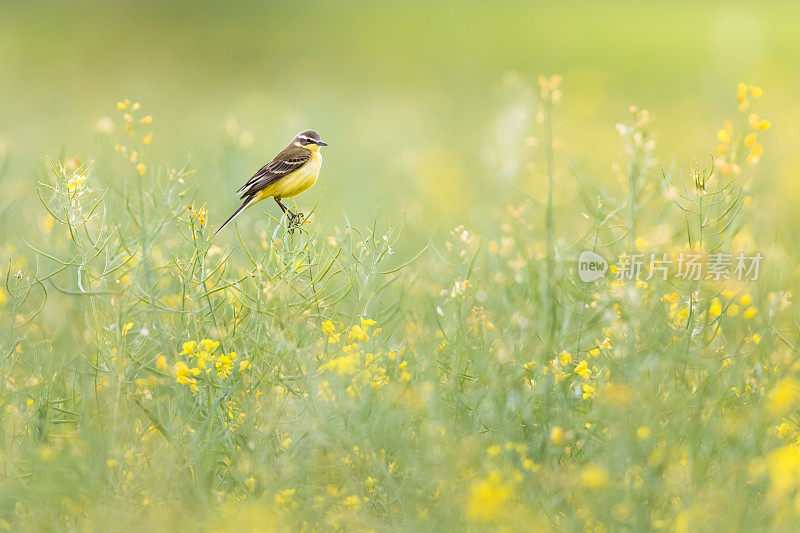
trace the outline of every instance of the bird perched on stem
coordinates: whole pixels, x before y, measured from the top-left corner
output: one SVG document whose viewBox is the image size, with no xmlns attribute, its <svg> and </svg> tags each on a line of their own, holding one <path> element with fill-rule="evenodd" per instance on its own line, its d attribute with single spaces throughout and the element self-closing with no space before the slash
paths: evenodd
<svg viewBox="0 0 800 533">
<path fill-rule="evenodd" d="M 315 130 L 306 130 L 296 135 L 289 145 L 259 170 L 237 191 L 244 203 L 216 230 L 215 235 L 247 207 L 266 198 L 273 197 L 288 219 L 290 231 L 301 224 L 304 217 L 302 213 L 295 214 L 280 201 L 285 198 L 292 198 L 313 186 L 317 180 L 322 162 L 320 147 L 326 145 Z"/>
</svg>

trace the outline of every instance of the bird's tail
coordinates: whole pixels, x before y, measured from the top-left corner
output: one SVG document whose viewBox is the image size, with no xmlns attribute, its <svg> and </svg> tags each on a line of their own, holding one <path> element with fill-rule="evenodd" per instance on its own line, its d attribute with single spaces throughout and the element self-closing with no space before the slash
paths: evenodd
<svg viewBox="0 0 800 533">
<path fill-rule="evenodd" d="M 213 236 L 215 236 L 230 222 L 243 210 L 252 202 L 252 199 L 246 199 L 244 202 L 229 218 L 214 232 Z"/>
</svg>

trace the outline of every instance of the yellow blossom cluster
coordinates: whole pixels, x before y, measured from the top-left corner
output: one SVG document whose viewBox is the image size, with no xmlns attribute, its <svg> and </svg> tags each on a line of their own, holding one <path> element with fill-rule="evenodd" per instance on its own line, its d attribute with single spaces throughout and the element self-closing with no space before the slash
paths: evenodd
<svg viewBox="0 0 800 533">
<path fill-rule="evenodd" d="M 132 102 L 127 98 L 117 103 L 117 109 L 123 113 L 124 129 L 129 135 L 134 144 L 132 147 L 127 147 L 118 143 L 115 146 L 115 150 L 125 155 L 131 163 L 135 164 L 136 170 L 140 175 L 145 173 L 147 169 L 146 165 L 141 161 L 141 157 L 140 148 L 136 148 L 139 142 L 144 146 L 148 145 L 152 142 L 153 136 L 152 132 L 146 133 L 138 142 L 135 123 L 146 126 L 152 123 L 153 117 L 150 115 L 140 116 L 137 121 L 135 116 L 141 109 L 141 104 L 138 102 Z"/>
<path fill-rule="evenodd" d="M 236 367 L 235 362 L 237 356 L 236 352 L 224 353 L 216 353 L 220 343 L 209 339 L 204 339 L 199 342 L 193 341 L 184 342 L 179 356 L 186 356 L 186 361 L 180 360 L 175 363 L 174 368 L 177 383 L 188 386 L 193 392 L 198 392 L 198 380 L 206 376 L 216 376 L 224 380 L 228 379 Z M 241 373 L 250 369 L 250 361 L 245 359 L 238 362 L 238 369 Z"/>
<path fill-rule="evenodd" d="M 746 118 L 747 128 L 746 132 L 737 134 L 733 124 L 729 121 L 725 121 L 723 127 L 717 131 L 717 138 L 720 142 L 717 148 L 714 162 L 716 167 L 720 169 L 723 175 L 738 175 L 741 171 L 740 163 L 743 156 L 746 163 L 751 165 L 757 164 L 763 152 L 763 145 L 758 142 L 757 134 L 761 131 L 768 130 L 771 126 L 770 121 L 759 117 L 756 113 L 749 113 Z M 740 83 L 737 88 L 737 99 L 739 103 L 739 110 L 743 112 L 749 107 L 748 95 L 757 100 L 764 93 L 760 87 Z"/>
<path fill-rule="evenodd" d="M 368 385 L 371 390 L 379 389 L 392 380 L 399 382 L 409 382 L 411 377 L 407 369 L 408 361 L 401 359 L 397 352 L 391 351 L 385 354 L 381 352 L 374 353 L 366 350 L 364 346 L 370 338 L 370 328 L 376 324 L 374 320 L 361 317 L 358 323 L 343 331 L 341 327 L 328 320 L 322 325 L 322 331 L 328 338 L 330 344 L 342 344 L 340 348 L 342 355 L 337 355 L 329 359 L 320 366 L 320 370 L 334 375 L 351 377 L 352 381 L 346 390 L 351 397 L 360 397 L 361 386 Z M 332 394 L 329 381 L 323 381 L 320 385 L 319 396 L 323 399 L 331 400 L 336 397 Z M 375 328 L 371 334 L 373 338 L 381 332 L 381 328 Z"/>
</svg>

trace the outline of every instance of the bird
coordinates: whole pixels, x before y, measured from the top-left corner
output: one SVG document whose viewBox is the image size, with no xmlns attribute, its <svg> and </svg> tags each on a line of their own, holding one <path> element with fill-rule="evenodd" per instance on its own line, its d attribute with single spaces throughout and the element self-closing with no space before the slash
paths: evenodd
<svg viewBox="0 0 800 533">
<path fill-rule="evenodd" d="M 246 208 L 266 198 L 273 197 L 289 220 L 289 230 L 302 223 L 304 215 L 300 213 L 295 214 L 280 201 L 286 198 L 292 198 L 312 187 L 317 181 L 322 162 L 321 147 L 326 145 L 315 130 L 306 130 L 297 134 L 287 146 L 268 163 L 262 167 L 237 191 L 244 203 L 215 231 L 214 237 Z"/>
</svg>

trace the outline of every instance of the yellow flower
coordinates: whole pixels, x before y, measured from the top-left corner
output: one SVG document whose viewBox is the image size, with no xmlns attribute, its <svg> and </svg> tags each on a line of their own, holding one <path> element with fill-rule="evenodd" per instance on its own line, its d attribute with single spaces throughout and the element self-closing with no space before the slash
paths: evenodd
<svg viewBox="0 0 800 533">
<path fill-rule="evenodd" d="M 761 155 L 763 155 L 763 145 L 756 143 L 751 149 L 750 153 L 748 155 L 746 160 L 748 164 L 756 164 L 760 159 Z"/>
<path fill-rule="evenodd" d="M 748 116 L 748 125 L 752 128 L 756 129 L 758 127 L 759 119 L 758 115 L 755 113 L 750 113 Z"/>
<path fill-rule="evenodd" d="M 275 503 L 279 505 L 283 505 L 291 502 L 296 491 L 296 489 L 284 489 L 275 494 L 274 499 Z"/>
<path fill-rule="evenodd" d="M 148 133 L 142 140 L 143 144 L 148 145 L 151 143 L 152 139 L 152 133 Z"/>
<path fill-rule="evenodd" d="M 590 464 L 590 465 L 585 466 L 581 474 L 581 482 L 584 487 L 592 490 L 601 489 L 607 487 L 609 483 L 609 476 L 607 471 L 603 466 Z"/>
<path fill-rule="evenodd" d="M 355 495 L 351 495 L 346 498 L 342 501 L 342 504 L 347 507 L 351 510 L 357 510 L 361 505 L 362 501 L 359 497 Z"/>
<path fill-rule="evenodd" d="M 740 299 L 740 303 L 744 306 L 748 306 L 752 301 L 751 295 L 749 293 L 745 293 Z"/>
<path fill-rule="evenodd" d="M 726 130 L 722 129 L 719 129 L 717 133 L 717 137 L 721 142 L 725 143 L 729 143 L 731 139 L 729 134 Z"/>
<path fill-rule="evenodd" d="M 369 339 L 366 331 L 362 327 L 358 325 L 354 325 L 350 330 L 349 335 L 348 333 L 347 343 L 351 343 L 355 338 L 363 342 Z"/>
<path fill-rule="evenodd" d="M 763 91 L 761 87 L 757 86 L 751 86 L 750 89 L 753 98 L 758 99 L 762 97 L 763 93 Z"/>
<path fill-rule="evenodd" d="M 721 314 L 722 310 L 721 301 L 717 298 L 713 298 L 713 299 L 709 308 L 709 319 L 713 319 L 717 317 Z"/>
<path fill-rule="evenodd" d="M 336 328 L 334 324 L 331 320 L 326 320 L 322 325 L 322 331 L 324 335 L 331 336 L 335 334 Z"/>
<path fill-rule="evenodd" d="M 768 409 L 774 414 L 782 414 L 788 411 L 796 405 L 800 399 L 800 384 L 793 378 L 789 377 L 781 380 L 772 387 L 767 394 L 766 399 Z"/>
<path fill-rule="evenodd" d="M 574 372 L 582 377 L 586 378 L 591 374 L 591 370 L 588 367 L 587 361 L 583 360 L 575 367 Z"/>
<path fill-rule="evenodd" d="M 191 376 L 196 375 L 194 371 L 188 367 L 185 363 L 181 362 L 177 362 L 175 365 L 176 378 L 176 382 L 180 384 L 188 385 L 194 392 L 198 392 L 197 391 L 196 379 Z"/>
<path fill-rule="evenodd" d="M 122 328 L 122 334 L 123 336 L 127 334 L 130 331 L 134 324 L 133 322 L 127 322 Z"/>
<path fill-rule="evenodd" d="M 371 319 L 365 319 L 362 317 L 360 317 L 361 327 L 366 331 L 368 331 L 369 327 L 376 324 L 376 321 Z"/>
<path fill-rule="evenodd" d="M 762 119 L 758 124 L 758 125 L 757 129 L 762 130 L 766 130 L 770 128 L 771 124 L 769 120 L 766 119 Z"/>
<path fill-rule="evenodd" d="M 594 394 L 596 389 L 596 387 L 588 384 L 583 384 L 582 387 L 583 391 L 582 398 L 585 399 L 591 398 Z"/>
<path fill-rule="evenodd" d="M 359 355 L 357 352 L 341 357 L 332 359 L 332 360 L 324 364 L 320 368 L 323 370 L 331 370 L 340 375 L 351 374 L 355 373 L 359 359 Z"/>
<path fill-rule="evenodd" d="M 209 339 L 204 339 L 200 341 L 200 345 L 202 349 L 210 353 L 211 353 L 221 344 L 217 341 L 213 341 Z"/>
<path fill-rule="evenodd" d="M 197 345 L 198 344 L 194 341 L 189 341 L 184 343 L 183 342 L 181 355 L 186 354 L 190 355 L 194 355 Z"/>
<path fill-rule="evenodd" d="M 740 311 L 740 309 L 739 305 L 731 303 L 727 308 L 726 313 L 729 316 L 734 317 L 738 315 Z"/>
<path fill-rule="evenodd" d="M 562 351 L 559 355 L 559 360 L 563 368 L 563 366 L 565 366 L 571 362 L 572 358 L 571 354 L 565 351 Z"/>
<path fill-rule="evenodd" d="M 251 476 L 244 481 L 244 483 L 249 492 L 253 493 L 255 488 L 255 480 L 253 476 Z"/>
<path fill-rule="evenodd" d="M 676 303 L 680 300 L 680 296 L 677 292 L 673 292 L 673 293 L 666 294 L 662 297 L 664 301 L 668 302 L 669 303 Z"/>
<path fill-rule="evenodd" d="M 757 313 L 757 308 L 750 306 L 752 307 L 748 307 L 744 314 L 744 318 L 749 320 L 753 318 Z"/>
<path fill-rule="evenodd" d="M 757 333 L 752 336 L 753 343 L 755 344 L 759 344 L 761 339 L 761 336 Z"/>
<path fill-rule="evenodd" d="M 511 486 L 504 484 L 498 472 L 492 472 L 486 479 L 475 481 L 470 487 L 466 508 L 467 519 L 479 521 L 492 521 L 501 516 L 506 505 L 512 497 L 513 493 Z"/>
<path fill-rule="evenodd" d="M 551 429 L 550 435 L 550 439 L 553 443 L 557 445 L 563 443 L 565 439 L 565 433 L 562 427 L 556 426 Z"/>
<path fill-rule="evenodd" d="M 249 360 L 242 360 L 239 364 L 239 371 L 242 372 L 250 368 L 251 364 Z"/>
<path fill-rule="evenodd" d="M 152 116 L 148 115 L 148 116 L 143 117 L 140 119 L 140 123 L 145 125 L 148 124 L 152 123 L 153 119 Z"/>
<path fill-rule="evenodd" d="M 217 375 L 223 379 L 227 379 L 230 375 L 232 371 L 233 362 L 236 357 L 237 356 L 235 352 L 232 352 L 227 355 L 220 355 L 217 359 L 215 366 L 217 370 Z"/>
<path fill-rule="evenodd" d="M 124 102 L 121 101 L 117 103 L 117 109 L 120 110 L 124 110 L 128 107 L 127 106 Z"/>
<path fill-rule="evenodd" d="M 752 148 L 756 143 L 756 134 L 754 133 L 750 133 L 745 137 L 744 141 L 744 145 L 747 147 Z"/>
<path fill-rule="evenodd" d="M 800 479 L 800 449 L 796 446 L 785 446 L 774 451 L 767 457 L 767 469 L 769 473 L 770 481 L 770 492 L 772 497 L 780 498 L 790 494 L 797 486 Z"/>
<path fill-rule="evenodd" d="M 737 100 L 741 103 L 745 100 L 747 93 L 747 88 L 746 84 L 740 82 L 737 86 Z"/>
<path fill-rule="evenodd" d="M 139 163 L 136 167 L 137 170 L 140 175 L 145 173 L 146 171 L 146 167 L 143 163 Z"/>
<path fill-rule="evenodd" d="M 156 357 L 156 368 L 160 370 L 165 371 L 168 369 L 167 359 L 164 355 L 160 355 Z"/>
<path fill-rule="evenodd" d="M 649 438 L 651 434 L 651 430 L 649 427 L 643 426 L 638 428 L 636 433 L 638 438 L 641 440 L 645 440 Z"/>
</svg>

